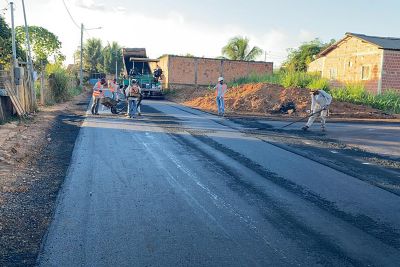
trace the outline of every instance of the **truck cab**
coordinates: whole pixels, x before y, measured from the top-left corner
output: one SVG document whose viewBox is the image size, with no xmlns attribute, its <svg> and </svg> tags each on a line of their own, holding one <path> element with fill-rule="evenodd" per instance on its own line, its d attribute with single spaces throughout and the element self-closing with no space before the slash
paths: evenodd
<svg viewBox="0 0 400 267">
<path fill-rule="evenodd" d="M 124 65 L 125 77 L 124 81 L 124 85 L 129 85 L 130 79 L 136 79 L 142 90 L 143 96 L 148 98 L 151 97 L 163 97 L 163 90 L 160 81 L 162 77 L 157 77 L 158 72 L 154 73 L 155 67 L 150 67 L 158 64 L 158 59 L 151 59 L 147 57 L 145 48 L 124 48 L 122 52 Z"/>
</svg>

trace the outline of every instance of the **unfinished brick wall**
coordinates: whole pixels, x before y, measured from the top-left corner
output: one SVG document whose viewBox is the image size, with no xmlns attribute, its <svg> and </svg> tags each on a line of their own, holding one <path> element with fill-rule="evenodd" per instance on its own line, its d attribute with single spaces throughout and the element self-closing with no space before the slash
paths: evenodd
<svg viewBox="0 0 400 267">
<path fill-rule="evenodd" d="M 217 81 L 218 77 L 222 75 L 227 82 L 232 81 L 233 79 L 246 76 L 252 73 L 262 74 L 267 73 L 272 73 L 273 69 L 273 62 L 257 62 L 237 61 L 217 59 L 175 56 L 165 56 L 160 59 L 160 64 L 165 61 L 168 69 L 163 73 L 167 73 L 166 82 L 163 87 L 170 88 L 179 85 L 214 85 Z M 160 65 L 160 67 L 165 68 Z"/>
<path fill-rule="evenodd" d="M 382 79 L 382 93 L 386 90 L 393 89 L 399 90 L 400 92 L 400 51 L 390 51 L 386 50 L 385 52 L 384 50 L 383 69 L 382 67 L 383 72 Z"/>
<path fill-rule="evenodd" d="M 377 93 L 381 72 L 381 66 L 383 50 L 358 38 L 352 37 L 348 37 L 338 44 L 336 48 L 334 49 L 321 59 L 321 58 L 310 64 L 308 71 L 311 72 L 320 72 L 323 77 L 329 79 L 333 86 L 339 86 L 346 83 L 363 83 L 368 91 Z M 362 71 L 363 67 L 369 67 L 369 78 L 362 77 Z"/>
</svg>

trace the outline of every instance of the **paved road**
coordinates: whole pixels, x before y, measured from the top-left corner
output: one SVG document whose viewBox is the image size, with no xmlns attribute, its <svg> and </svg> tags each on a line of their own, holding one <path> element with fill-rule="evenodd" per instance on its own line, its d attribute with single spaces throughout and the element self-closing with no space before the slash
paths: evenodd
<svg viewBox="0 0 400 267">
<path fill-rule="evenodd" d="M 336 123 L 330 123 L 328 118 L 326 137 L 336 139 L 348 144 L 359 147 L 369 152 L 376 153 L 391 157 L 400 158 L 400 123 L 372 123 L 364 122 L 342 123 L 334 122 Z M 264 120 L 259 120 L 259 122 L 278 129 L 286 125 L 291 122 Z M 305 124 L 300 122 L 285 128 L 287 130 L 298 130 Z M 312 125 L 311 131 L 319 132 L 320 128 L 318 118 L 313 126 Z"/>
<path fill-rule="evenodd" d="M 146 101 L 143 118 L 131 120 L 109 116 L 89 117 L 85 120 L 76 144 L 70 169 L 58 201 L 58 206 L 39 260 L 39 266 L 295 266 L 351 266 L 355 265 L 396 266 L 400 261 L 400 197 L 315 162 L 276 147 L 253 136 L 245 135 L 239 131 L 241 126 L 214 116 L 166 102 Z"/>
</svg>

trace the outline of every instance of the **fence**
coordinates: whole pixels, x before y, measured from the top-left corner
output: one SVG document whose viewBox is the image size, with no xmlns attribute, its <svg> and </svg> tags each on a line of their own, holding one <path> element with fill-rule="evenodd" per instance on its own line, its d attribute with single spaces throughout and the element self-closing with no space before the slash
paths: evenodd
<svg viewBox="0 0 400 267">
<path fill-rule="evenodd" d="M 15 85 L 14 80 L 14 71 L 0 70 L 0 121 L 4 121 L 9 117 L 15 114 L 22 116 L 28 113 L 34 112 L 37 108 L 36 99 L 33 82 L 31 78 L 27 75 L 27 71 L 25 67 L 21 67 L 20 85 Z"/>
</svg>

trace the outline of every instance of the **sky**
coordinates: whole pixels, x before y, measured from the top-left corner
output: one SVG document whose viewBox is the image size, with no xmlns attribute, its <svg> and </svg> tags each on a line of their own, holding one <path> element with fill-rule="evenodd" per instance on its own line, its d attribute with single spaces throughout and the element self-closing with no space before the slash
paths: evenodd
<svg viewBox="0 0 400 267">
<path fill-rule="evenodd" d="M 251 46 L 255 45 L 267 52 L 257 59 L 275 62 L 275 66 L 279 66 L 286 57 L 288 48 L 295 48 L 305 42 L 318 38 L 325 42 L 343 37 L 346 32 L 351 32 L 377 36 L 400 37 L 400 17 L 397 13 L 400 9 L 400 1 L 396 0 L 268 0 L 146 0 L 63 0 L 73 18 L 69 16 L 62 0 L 25 0 L 27 19 L 28 24 L 43 27 L 57 35 L 62 43 L 62 52 L 67 58 L 66 63 L 73 63 L 73 53 L 80 44 L 80 24 L 83 23 L 86 29 L 103 27 L 97 30 L 88 30 L 84 32 L 84 39 L 93 38 L 100 38 L 105 46 L 109 42 L 115 41 L 124 47 L 144 47 L 150 57 L 155 58 L 165 54 L 184 55 L 188 53 L 201 57 L 221 57 L 221 48 L 233 37 L 239 35 L 249 37 Z M 21 0 L 15 0 L 15 26 L 23 25 L 23 14 Z M 9 0 L 0 0 L 0 11 L 11 26 L 10 9 L 4 10 L 8 5 Z"/>
</svg>

